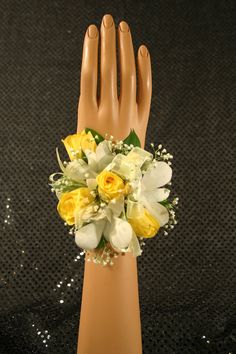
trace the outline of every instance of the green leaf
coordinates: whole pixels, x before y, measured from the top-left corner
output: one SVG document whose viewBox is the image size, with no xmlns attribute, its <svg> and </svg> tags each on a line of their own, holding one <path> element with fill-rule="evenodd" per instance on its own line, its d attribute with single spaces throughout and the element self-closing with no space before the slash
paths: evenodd
<svg viewBox="0 0 236 354">
<path fill-rule="evenodd" d="M 104 248 L 107 243 L 107 241 L 104 236 L 102 236 L 98 245 L 96 248 L 98 250 Z"/>
<path fill-rule="evenodd" d="M 139 139 L 137 135 L 133 129 L 131 129 L 130 134 L 122 141 L 126 144 L 129 145 L 133 144 L 132 145 L 136 146 L 141 147 L 141 144 Z"/>
<path fill-rule="evenodd" d="M 82 154 L 81 158 L 87 163 L 88 163 L 88 159 L 83 150 L 82 149 Z"/>
<path fill-rule="evenodd" d="M 90 128 L 85 128 L 85 132 L 88 133 L 90 131 L 94 138 L 96 143 L 98 144 L 99 143 L 104 140 L 104 137 L 101 135 L 96 131 Z"/>
<path fill-rule="evenodd" d="M 171 203 L 171 202 L 166 199 L 167 200 L 160 201 L 159 203 L 164 206 L 168 209 L 174 208 L 173 207 Z"/>
</svg>

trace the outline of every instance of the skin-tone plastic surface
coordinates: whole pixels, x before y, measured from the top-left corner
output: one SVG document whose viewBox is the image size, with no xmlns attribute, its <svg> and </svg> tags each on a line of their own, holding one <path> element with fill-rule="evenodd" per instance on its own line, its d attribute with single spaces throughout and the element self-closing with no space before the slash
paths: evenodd
<svg viewBox="0 0 236 354">
<path fill-rule="evenodd" d="M 78 121 L 77 130 L 80 131 L 86 127 L 93 128 L 103 135 L 107 133 L 114 136 L 114 139 L 123 139 L 128 135 L 131 128 L 135 130 L 144 146 L 150 107 L 152 88 L 150 55 L 146 46 L 142 45 L 138 48 L 137 59 L 137 71 L 138 83 L 136 83 L 136 65 L 130 28 L 126 22 L 122 21 L 116 30 L 115 24 L 111 15 L 104 15 L 99 32 L 95 25 L 90 25 L 86 31 L 83 48 L 83 55 L 81 73 L 80 95 L 78 109 Z M 138 290 L 137 267 L 136 258 L 127 253 L 116 258 L 113 266 L 104 266 L 85 261 L 85 267 L 79 333 L 77 354 L 142 354 L 142 348 L 140 316 Z M 120 94 L 117 88 L 117 72 L 116 41 L 118 45 L 120 78 Z M 98 48 L 100 44 L 100 94 L 97 96 L 98 82 Z"/>
</svg>

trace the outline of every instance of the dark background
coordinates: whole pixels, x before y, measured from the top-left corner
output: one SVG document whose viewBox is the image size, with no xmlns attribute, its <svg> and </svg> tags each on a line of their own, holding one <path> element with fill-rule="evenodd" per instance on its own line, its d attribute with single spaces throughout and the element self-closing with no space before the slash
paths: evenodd
<svg viewBox="0 0 236 354">
<path fill-rule="evenodd" d="M 138 260 L 143 342 L 143 353 L 178 354 L 223 354 L 236 353 L 235 254 L 235 173 L 235 103 L 234 94 L 236 78 L 235 57 L 236 30 L 235 25 L 235 1 L 77 1 L 73 0 L 23 1 L 1 1 L 0 6 L 0 245 L 0 354 L 50 353 L 55 354 L 76 353 L 83 270 L 83 260 L 74 261 L 80 252 L 56 213 L 56 198 L 52 195 L 48 186 L 48 175 L 58 169 L 54 149 L 60 144 L 60 139 L 75 130 L 83 37 L 88 25 L 94 23 L 99 26 L 103 14 L 112 13 L 117 24 L 124 18 L 132 29 L 135 51 L 143 42 L 148 46 L 152 57 L 153 83 L 153 96 L 147 142 L 162 143 L 174 156 L 174 189 L 180 198 L 177 227 L 168 237 L 161 236 L 147 242 L 143 256 Z"/>
</svg>

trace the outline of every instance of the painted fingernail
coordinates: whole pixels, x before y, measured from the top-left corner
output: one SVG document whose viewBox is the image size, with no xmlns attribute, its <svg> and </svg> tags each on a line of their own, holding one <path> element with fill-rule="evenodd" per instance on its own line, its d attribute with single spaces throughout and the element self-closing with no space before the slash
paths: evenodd
<svg viewBox="0 0 236 354">
<path fill-rule="evenodd" d="M 111 15 L 110 14 L 106 14 L 105 16 L 104 14 L 103 20 L 103 24 L 105 28 L 109 28 L 113 26 L 113 19 Z"/>
<path fill-rule="evenodd" d="M 95 39 L 97 37 L 98 33 L 97 27 L 94 25 L 90 25 L 88 29 L 88 37 L 91 39 Z"/>
<path fill-rule="evenodd" d="M 142 45 L 140 48 L 140 53 L 142 57 L 148 57 L 148 51 L 146 47 L 147 46 Z"/>
<path fill-rule="evenodd" d="M 119 24 L 120 31 L 126 33 L 124 32 L 129 32 L 129 27 L 127 23 L 123 21 Z"/>
</svg>

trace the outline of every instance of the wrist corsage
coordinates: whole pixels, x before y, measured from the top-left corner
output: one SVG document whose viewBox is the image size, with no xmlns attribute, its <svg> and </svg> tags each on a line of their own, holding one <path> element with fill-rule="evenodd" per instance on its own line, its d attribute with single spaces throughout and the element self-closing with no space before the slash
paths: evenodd
<svg viewBox="0 0 236 354">
<path fill-rule="evenodd" d="M 141 255 L 145 239 L 154 237 L 163 228 L 165 236 L 171 230 L 177 222 L 175 218 L 175 207 L 178 203 L 178 198 L 169 198 L 172 173 L 171 162 L 172 156 L 160 145 L 156 148 L 151 143 L 152 153 L 141 148 L 139 139 L 133 129 L 127 138 L 122 141 L 114 141 L 112 136 L 104 138 L 94 130 L 87 128 L 79 133 L 68 136 L 62 141 L 70 158 L 69 162 L 62 162 L 57 148 L 57 157 L 61 172 L 55 173 L 50 176 L 50 185 L 59 200 L 57 207 L 59 215 L 70 228 L 69 233 L 75 236 L 75 242 L 87 255 L 87 259 L 103 265 L 113 264 L 113 260 L 121 253 L 131 252 L 135 256 Z"/>
</svg>

